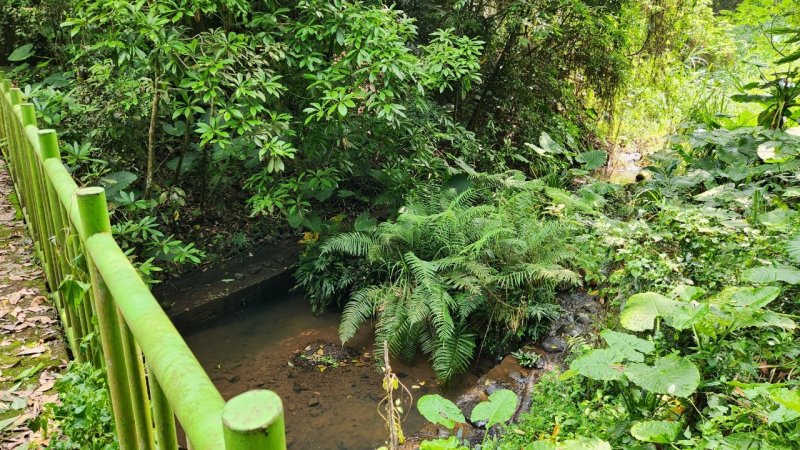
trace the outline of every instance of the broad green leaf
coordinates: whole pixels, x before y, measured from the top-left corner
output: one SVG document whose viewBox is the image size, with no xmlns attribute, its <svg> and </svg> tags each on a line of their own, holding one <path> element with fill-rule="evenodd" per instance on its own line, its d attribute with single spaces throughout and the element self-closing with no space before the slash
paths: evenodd
<svg viewBox="0 0 800 450">
<path fill-rule="evenodd" d="M 598 438 L 591 438 L 581 437 L 579 438 L 565 441 L 558 446 L 558 450 L 611 450 L 612 448 L 608 442 Z"/>
<path fill-rule="evenodd" d="M 749 269 L 743 272 L 742 276 L 742 280 L 754 283 L 772 283 L 778 281 L 794 285 L 800 283 L 800 270 L 793 267 L 785 266 L 780 267 L 762 267 Z"/>
<path fill-rule="evenodd" d="M 738 320 L 736 329 L 749 327 L 762 328 L 770 327 L 779 328 L 786 330 L 792 330 L 796 329 L 796 323 L 788 316 L 771 311 L 761 311 L 742 315 Z"/>
<path fill-rule="evenodd" d="M 536 441 L 529 444 L 524 447 L 523 446 L 523 450 L 558 450 L 558 447 L 554 444 L 550 442 L 544 441 Z"/>
<path fill-rule="evenodd" d="M 604 349 L 595 349 L 586 354 L 575 359 L 570 365 L 570 369 L 585 377 L 596 380 L 608 381 L 621 380 L 623 377 L 623 367 L 621 363 L 625 360 L 624 355 L 615 349 L 606 348 Z"/>
<path fill-rule="evenodd" d="M 104 188 L 109 199 L 114 199 L 118 193 L 132 184 L 137 178 L 136 174 L 126 171 L 119 171 L 105 176 L 100 179 L 100 183 Z"/>
<path fill-rule="evenodd" d="M 678 330 L 682 330 L 690 328 L 697 323 L 704 319 L 710 311 L 709 305 L 705 303 L 688 303 L 679 305 L 673 310 L 672 310 L 670 315 L 665 317 L 665 322 L 670 326 Z"/>
<path fill-rule="evenodd" d="M 26 44 L 19 47 L 14 50 L 8 57 L 8 61 L 14 62 L 23 61 L 27 59 L 33 55 L 33 44 Z"/>
<path fill-rule="evenodd" d="M 634 295 L 629 298 L 620 316 L 620 322 L 622 326 L 632 331 L 644 331 L 653 329 L 656 317 L 668 315 L 672 313 L 680 303 L 657 293 L 648 292 Z"/>
<path fill-rule="evenodd" d="M 685 398 L 690 396 L 698 387 L 700 380 L 700 373 L 696 366 L 686 358 L 675 355 L 671 355 L 656 359 L 654 366 L 636 363 L 628 365 L 623 371 L 630 381 L 644 389 L 653 393 L 664 394 Z"/>
<path fill-rule="evenodd" d="M 466 419 L 460 409 L 451 401 L 437 394 L 433 394 L 422 396 L 417 403 L 417 408 L 423 417 L 432 423 L 441 425 L 447 428 L 454 428 L 456 423 L 465 423 Z"/>
<path fill-rule="evenodd" d="M 494 391 L 490 396 L 488 400 L 480 403 L 474 407 L 471 416 L 471 421 L 476 422 L 485 421 L 487 429 L 497 424 L 506 422 L 511 419 L 517 407 L 518 401 L 518 397 L 513 391 L 504 389 Z"/>
<path fill-rule="evenodd" d="M 800 413 L 800 390 L 795 389 L 791 390 L 784 388 L 779 389 L 771 392 L 771 398 L 778 403 L 791 410 Z"/>
<path fill-rule="evenodd" d="M 682 428 L 680 422 L 660 421 L 654 421 L 643 421 L 635 422 L 631 428 L 630 434 L 638 440 L 646 442 L 667 444 L 673 442 L 678 436 Z"/>
<path fill-rule="evenodd" d="M 627 360 L 634 362 L 644 362 L 644 355 L 648 354 L 654 351 L 654 344 L 651 342 L 626 333 L 622 333 L 610 330 L 602 330 L 601 336 L 612 349 L 620 353 Z"/>
<path fill-rule="evenodd" d="M 579 162 L 583 163 L 586 170 L 592 171 L 604 166 L 606 163 L 607 158 L 607 154 L 605 151 L 597 150 L 591 150 L 577 155 L 575 159 Z"/>
<path fill-rule="evenodd" d="M 679 299 L 686 301 L 691 301 L 700 298 L 707 292 L 703 289 L 695 286 L 681 284 L 673 289 L 672 294 Z"/>
<path fill-rule="evenodd" d="M 781 208 L 775 208 L 777 209 L 758 215 L 758 221 L 762 224 L 769 227 L 778 227 L 786 224 L 798 213 L 793 210 Z"/>
<path fill-rule="evenodd" d="M 732 305 L 738 308 L 760 309 L 766 306 L 776 299 L 780 292 L 779 288 L 772 286 L 757 288 L 744 288 L 736 290 L 731 297 Z"/>
</svg>

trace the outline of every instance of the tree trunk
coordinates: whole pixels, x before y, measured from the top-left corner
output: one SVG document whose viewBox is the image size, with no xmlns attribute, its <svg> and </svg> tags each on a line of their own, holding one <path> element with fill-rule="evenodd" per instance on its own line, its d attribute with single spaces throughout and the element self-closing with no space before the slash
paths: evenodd
<svg viewBox="0 0 800 450">
<path fill-rule="evenodd" d="M 149 199 L 152 193 L 152 188 L 155 165 L 155 138 L 157 122 L 159 97 L 158 82 L 158 76 L 154 76 L 153 81 L 153 94 L 151 106 L 150 122 L 148 134 L 147 159 L 147 163 L 145 189 L 144 198 Z"/>
<path fill-rule="evenodd" d="M 501 69 L 505 62 L 507 55 L 515 44 L 518 36 L 517 29 L 515 29 L 510 34 L 486 83 L 480 97 L 466 126 L 467 130 L 473 130 L 481 113 L 481 105 L 485 105 L 487 101 L 487 98 L 493 90 L 499 76 Z"/>
</svg>

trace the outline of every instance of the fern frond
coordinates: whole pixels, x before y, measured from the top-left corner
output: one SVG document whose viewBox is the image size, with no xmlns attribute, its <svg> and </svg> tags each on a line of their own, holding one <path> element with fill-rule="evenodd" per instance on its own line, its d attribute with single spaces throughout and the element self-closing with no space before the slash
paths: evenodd
<svg viewBox="0 0 800 450">
<path fill-rule="evenodd" d="M 450 381 L 453 377 L 466 371 L 473 356 L 476 345 L 475 340 L 476 336 L 466 332 L 465 327 L 461 326 L 451 337 L 439 341 L 435 345 L 432 355 L 433 368 L 436 375 L 439 380 L 446 383 Z"/>
<path fill-rule="evenodd" d="M 352 338 L 357 332 L 359 327 L 366 321 L 372 318 L 375 313 L 376 307 L 381 298 L 389 294 L 383 286 L 369 286 L 354 293 L 350 301 L 345 305 L 342 316 L 339 329 L 339 336 L 342 342 L 346 342 Z"/>
<path fill-rule="evenodd" d="M 323 255 L 334 252 L 363 257 L 367 255 L 371 247 L 378 245 L 377 239 L 371 234 L 360 232 L 351 232 L 336 235 L 328 239 L 322 244 L 321 251 Z"/>
<path fill-rule="evenodd" d="M 418 257 L 412 252 L 409 251 L 402 256 L 405 263 L 411 270 L 416 282 L 421 285 L 429 287 L 436 284 L 435 278 L 438 267 L 435 261 L 425 261 Z"/>
<path fill-rule="evenodd" d="M 414 293 L 423 296 L 423 300 L 428 302 L 430 310 L 430 318 L 437 336 L 439 339 L 451 337 L 454 331 L 454 323 L 450 312 L 451 306 L 455 303 L 449 293 L 443 289 L 438 289 L 428 292 L 420 290 Z"/>
</svg>

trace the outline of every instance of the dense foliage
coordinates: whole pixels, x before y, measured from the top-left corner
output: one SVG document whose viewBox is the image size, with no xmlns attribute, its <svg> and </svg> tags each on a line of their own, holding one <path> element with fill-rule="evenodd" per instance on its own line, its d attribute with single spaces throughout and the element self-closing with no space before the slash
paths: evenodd
<svg viewBox="0 0 800 450">
<path fill-rule="evenodd" d="M 668 0 L 398 1 L 304 0 L 260 3 L 237 0 L 76 1 L 72 2 L 15 0 L 0 7 L 1 38 L 14 76 L 35 102 L 41 121 L 60 130 L 65 163 L 82 182 L 104 185 L 113 204 L 115 231 L 145 274 L 196 264 L 209 254 L 246 249 L 255 239 L 274 238 L 286 229 L 303 230 L 305 249 L 295 275 L 316 310 L 342 308 L 341 339 L 346 342 L 371 322 L 379 349 L 386 343 L 393 356 L 428 355 L 439 379 L 447 382 L 467 370 L 477 354 L 499 356 L 544 336 L 566 289 L 584 289 L 608 306 L 607 330 L 570 341 L 566 372 L 547 376 L 532 389 L 532 408 L 502 436 L 485 438 L 480 448 L 792 449 L 800 439 L 796 323 L 800 277 L 800 21 L 795 0 L 688 1 Z M 430 420 L 450 427 L 467 417 L 439 399 L 428 398 L 420 410 L 450 411 Z M 604 178 L 601 169 L 630 169 L 639 158 L 644 169 L 633 183 L 621 185 Z M 428 448 L 465 448 L 456 436 L 423 444 Z M 536 356 L 518 350 L 520 361 L 535 366 Z M 513 403 L 500 395 L 482 409 Z"/>
<path fill-rule="evenodd" d="M 91 363 L 83 363 L 71 362 L 61 377 L 56 381 L 55 388 L 59 395 L 59 403 L 46 405 L 56 422 L 60 433 L 50 443 L 49 448 L 56 450 L 83 449 L 102 450 L 113 450 L 119 448 L 114 429 L 114 425 L 107 385 L 104 371 L 92 367 Z"/>
<path fill-rule="evenodd" d="M 418 348 L 430 355 L 438 377 L 446 381 L 465 370 L 474 355 L 478 336 L 488 345 L 501 346 L 520 339 L 536 339 L 543 331 L 539 321 L 557 315 L 554 293 L 558 286 L 579 284 L 578 274 L 562 266 L 572 258 L 563 238 L 568 226 L 538 212 L 542 196 L 567 194 L 538 182 L 527 182 L 512 174 L 507 177 L 494 177 L 482 183 L 492 182 L 505 186 L 497 191 L 488 186 L 467 188 L 460 193 L 452 189 L 424 197 L 402 208 L 396 220 L 382 223 L 375 230 L 340 234 L 324 241 L 318 256 L 323 263 L 314 276 L 302 279 L 311 280 L 324 274 L 338 279 L 330 294 L 311 298 L 321 305 L 342 293 L 339 286 L 353 292 L 344 309 L 339 335 L 345 343 L 354 336 L 361 325 L 377 314 L 376 342 L 388 341 L 392 354 L 412 358 Z M 352 261 L 352 269 L 328 271 L 329 255 L 345 255 L 363 258 Z M 369 276 L 360 278 L 353 275 L 366 262 L 371 268 Z M 308 264 L 320 264 L 318 259 L 300 266 L 302 272 Z"/>
<path fill-rule="evenodd" d="M 595 125 L 605 120 L 599 111 L 612 105 L 631 65 L 625 56 L 632 52 L 652 11 L 629 1 L 541 0 L 534 2 L 402 2 L 394 7 L 380 2 L 314 0 L 256 3 L 236 0 L 121 2 L 115 0 L 70 2 L 14 0 L 3 6 L 0 22 L 13 24 L 2 37 L 13 74 L 36 104 L 42 123 L 60 129 L 67 164 L 82 181 L 107 186 L 120 234 L 150 273 L 154 265 L 168 266 L 170 272 L 201 261 L 207 254 L 242 250 L 251 241 L 275 238 L 284 224 L 320 232 L 328 216 L 366 209 L 368 205 L 401 206 L 406 193 L 424 182 L 446 179 L 458 158 L 479 169 L 493 172 L 516 168 L 537 176 L 542 170 L 534 144 L 544 130 L 569 152 L 582 153 L 599 143 Z M 204 242 L 200 249 L 185 242 Z"/>
</svg>

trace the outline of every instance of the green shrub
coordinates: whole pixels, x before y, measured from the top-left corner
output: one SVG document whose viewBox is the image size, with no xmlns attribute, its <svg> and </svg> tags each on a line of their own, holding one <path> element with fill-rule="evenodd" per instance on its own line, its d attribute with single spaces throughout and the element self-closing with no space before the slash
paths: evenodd
<svg viewBox="0 0 800 450">
<path fill-rule="evenodd" d="M 327 270 L 326 261 L 341 261 L 341 255 L 356 257 L 359 264 L 371 267 L 374 278 L 362 280 L 361 284 L 343 283 L 341 274 L 335 276 L 327 290 L 315 289 L 321 296 L 314 301 L 317 305 L 330 303 L 340 291 L 339 285 L 356 288 L 345 307 L 339 335 L 345 342 L 354 336 L 361 324 L 377 315 L 376 342 L 388 341 L 391 353 L 411 358 L 420 349 L 431 356 L 437 376 L 446 381 L 467 368 L 482 335 L 486 346 L 503 346 L 520 339 L 537 337 L 543 330 L 540 323 L 557 315 L 559 309 L 554 303 L 554 294 L 558 286 L 580 284 L 578 275 L 564 266 L 572 257 L 564 239 L 568 227 L 564 222 L 544 217 L 540 212 L 547 191 L 541 183 L 520 181 L 518 188 L 489 189 L 445 190 L 435 195 L 425 195 L 402 209 L 396 220 L 383 223 L 374 231 L 345 233 L 334 236 L 323 242 L 317 260 L 321 270 Z"/>
<path fill-rule="evenodd" d="M 52 441 L 49 448 L 56 450 L 87 449 L 98 450 L 114 450 L 119 448 L 115 433 L 115 429 L 104 371 L 92 367 L 91 363 L 83 363 L 71 362 L 56 383 L 55 387 L 59 395 L 60 404 L 48 405 L 59 425 L 62 435 Z"/>
</svg>

